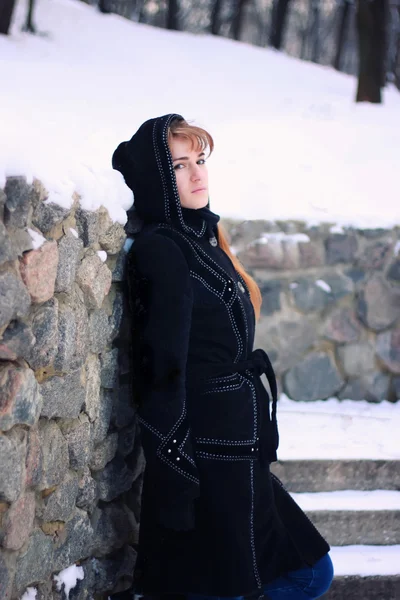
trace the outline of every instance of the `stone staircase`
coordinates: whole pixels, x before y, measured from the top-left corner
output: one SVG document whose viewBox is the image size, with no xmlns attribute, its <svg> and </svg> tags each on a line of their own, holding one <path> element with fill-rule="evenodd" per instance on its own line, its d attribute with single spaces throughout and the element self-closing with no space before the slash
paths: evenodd
<svg viewBox="0 0 400 600">
<path fill-rule="evenodd" d="M 282 460 L 272 466 L 272 470 L 282 481 L 331 545 L 331 552 L 336 574 L 330 590 L 323 596 L 323 600 L 400 600 L 400 460 L 313 460 Z"/>
</svg>

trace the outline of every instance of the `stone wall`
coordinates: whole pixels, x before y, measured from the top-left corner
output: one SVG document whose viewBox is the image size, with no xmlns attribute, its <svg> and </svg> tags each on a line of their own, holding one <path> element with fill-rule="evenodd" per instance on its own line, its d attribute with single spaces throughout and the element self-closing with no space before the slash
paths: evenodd
<svg viewBox="0 0 400 600">
<path fill-rule="evenodd" d="M 111 221 L 105 208 L 91 213 L 82 209 L 77 195 L 69 210 L 46 201 L 48 194 L 38 180 L 29 185 L 23 177 L 7 178 L 4 190 L 0 190 L 0 599 L 19 598 L 29 585 L 37 589 L 37 600 L 62 597 L 55 588 L 53 575 L 77 562 L 84 568 L 84 578 L 75 589 L 73 597 L 83 600 L 97 594 L 130 586 L 136 555 L 132 545 L 137 541 L 141 477 L 144 462 L 136 427 L 129 383 L 125 382 L 128 360 L 119 334 L 124 307 L 122 285 L 124 231 L 122 226 Z"/>
<path fill-rule="evenodd" d="M 256 344 L 266 349 L 269 353 L 280 379 L 281 388 L 291 399 L 308 401 L 336 396 L 342 399 L 366 399 L 372 401 L 400 399 L 400 225 L 392 230 L 376 229 L 360 230 L 348 228 L 344 230 L 325 224 L 315 227 L 307 227 L 305 223 L 256 221 L 241 222 L 225 221 L 224 225 L 230 235 L 231 244 L 238 257 L 260 285 L 263 297 L 262 315 L 257 327 Z"/>
</svg>

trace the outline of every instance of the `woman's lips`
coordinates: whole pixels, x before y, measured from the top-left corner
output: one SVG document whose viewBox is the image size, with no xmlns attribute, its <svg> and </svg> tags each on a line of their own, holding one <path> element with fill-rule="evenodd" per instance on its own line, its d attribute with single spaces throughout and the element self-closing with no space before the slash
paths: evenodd
<svg viewBox="0 0 400 600">
<path fill-rule="evenodd" d="M 192 193 L 203 192 L 201 191 L 206 191 L 206 188 L 204 187 L 200 188 L 199 188 L 192 191 Z"/>
</svg>

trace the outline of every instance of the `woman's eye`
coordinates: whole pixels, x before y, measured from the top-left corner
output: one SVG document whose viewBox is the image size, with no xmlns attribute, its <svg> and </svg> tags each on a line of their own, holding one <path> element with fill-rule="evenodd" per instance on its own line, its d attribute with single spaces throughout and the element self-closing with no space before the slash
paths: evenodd
<svg viewBox="0 0 400 600">
<path fill-rule="evenodd" d="M 184 165 L 181 163 L 178 164 L 174 166 L 174 170 L 178 170 L 179 169 L 184 168 Z"/>
<path fill-rule="evenodd" d="M 201 159 L 196 163 L 202 165 L 206 163 L 206 160 L 205 159 Z"/>
</svg>

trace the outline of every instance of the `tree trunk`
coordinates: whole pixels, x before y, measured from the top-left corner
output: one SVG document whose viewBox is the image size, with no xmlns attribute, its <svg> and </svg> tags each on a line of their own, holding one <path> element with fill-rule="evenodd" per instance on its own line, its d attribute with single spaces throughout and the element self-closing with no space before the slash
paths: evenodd
<svg viewBox="0 0 400 600">
<path fill-rule="evenodd" d="M 340 72 L 343 49 L 347 35 L 348 27 L 348 20 L 349 20 L 351 0 L 345 0 L 339 8 L 339 27 L 337 33 L 336 47 L 336 51 L 333 63 L 333 67 Z"/>
<path fill-rule="evenodd" d="M 33 14 L 35 6 L 35 0 L 29 0 L 27 16 L 26 21 L 23 27 L 23 31 L 29 32 L 35 34 L 36 32 L 36 28 L 33 23 Z"/>
<path fill-rule="evenodd" d="M 98 5 L 98 7 L 101 13 L 106 14 L 110 14 L 111 12 L 112 11 L 108 8 L 108 4 L 107 0 L 99 0 Z"/>
<path fill-rule="evenodd" d="M 395 65 L 394 69 L 395 83 L 398 89 L 400 90 L 400 31 L 398 31 L 397 44 L 396 54 Z M 399 22 L 400 20 L 400 5 L 398 6 L 399 16 Z"/>
<path fill-rule="evenodd" d="M 215 35 L 219 35 L 221 24 L 221 12 L 223 0 L 214 0 L 211 10 L 210 25 L 210 30 L 211 34 Z"/>
<path fill-rule="evenodd" d="M 270 36 L 270 45 L 278 50 L 280 50 L 282 46 L 284 33 L 287 20 L 289 4 L 290 4 L 291 0 L 274 0 L 274 6 L 273 4 L 272 14 Z"/>
<path fill-rule="evenodd" d="M 358 87 L 356 99 L 357 102 L 363 102 L 382 103 L 381 90 L 385 83 L 386 34 L 387 28 L 388 0 L 358 0 L 357 5 L 357 24 L 359 48 L 359 72 Z"/>
<path fill-rule="evenodd" d="M 14 8 L 15 0 L 1 0 L 0 7 L 0 34 L 8 34 Z"/>
<path fill-rule="evenodd" d="M 240 41 L 243 25 L 243 16 L 244 10 L 247 0 L 237 0 L 235 13 L 233 18 L 232 25 L 232 31 L 233 39 Z"/>
<path fill-rule="evenodd" d="M 178 0 L 168 0 L 167 23 L 167 29 L 174 30 L 179 30 L 178 13 L 179 9 L 179 5 Z"/>
<path fill-rule="evenodd" d="M 319 35 L 320 23 L 320 17 L 319 0 L 311 0 L 312 21 L 311 38 L 312 47 L 311 48 L 311 60 L 316 63 L 318 63 L 320 55 L 320 45 L 319 43 L 320 39 Z"/>
</svg>

